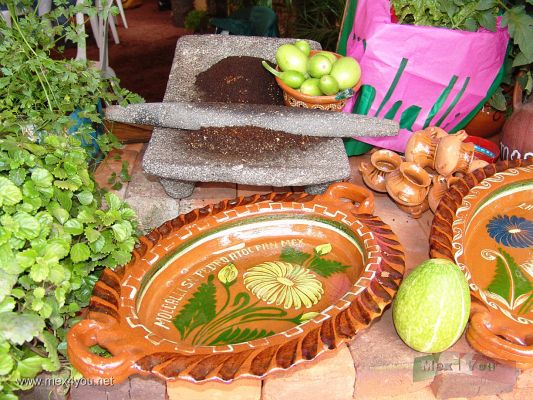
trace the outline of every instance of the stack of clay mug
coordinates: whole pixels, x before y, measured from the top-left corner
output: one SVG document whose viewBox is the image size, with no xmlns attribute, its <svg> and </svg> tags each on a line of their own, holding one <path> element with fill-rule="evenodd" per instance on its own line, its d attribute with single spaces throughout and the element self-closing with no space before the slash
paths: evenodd
<svg viewBox="0 0 533 400">
<path fill-rule="evenodd" d="M 468 136 L 464 130 L 454 134 L 450 134 L 438 127 L 431 127 L 413 133 L 406 146 L 405 158 L 389 150 L 378 150 L 371 155 L 370 163 L 362 162 L 358 168 L 366 185 L 377 192 L 387 192 L 399 208 L 418 219 L 429 207 L 434 212 L 441 198 L 451 184 L 455 182 L 460 175 L 488 165 L 486 161 L 475 159 L 474 154 L 474 143 L 463 142 Z"/>
</svg>

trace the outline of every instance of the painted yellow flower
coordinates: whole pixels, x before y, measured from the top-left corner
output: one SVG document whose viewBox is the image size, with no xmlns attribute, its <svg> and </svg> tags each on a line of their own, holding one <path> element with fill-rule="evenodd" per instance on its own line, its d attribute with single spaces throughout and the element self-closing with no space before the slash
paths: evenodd
<svg viewBox="0 0 533 400">
<path fill-rule="evenodd" d="M 255 296 L 269 304 L 275 303 L 278 306 L 282 304 L 285 309 L 293 308 L 298 309 L 303 305 L 308 308 L 317 303 L 324 292 L 322 284 L 310 270 L 299 265 L 286 262 L 276 261 L 278 262 L 266 262 L 250 268 L 244 275 L 244 283 L 247 289 L 251 291 Z"/>
</svg>

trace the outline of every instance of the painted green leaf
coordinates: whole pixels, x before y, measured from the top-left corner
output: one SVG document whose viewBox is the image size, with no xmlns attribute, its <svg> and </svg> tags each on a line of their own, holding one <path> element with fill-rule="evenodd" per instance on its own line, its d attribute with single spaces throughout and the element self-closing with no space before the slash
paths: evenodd
<svg viewBox="0 0 533 400">
<path fill-rule="evenodd" d="M 207 282 L 200 285 L 198 289 L 176 317 L 175 317 L 173 322 L 180 333 L 182 339 L 190 332 L 199 326 L 203 325 L 214 319 L 216 315 L 216 289 L 214 283 L 214 275 L 209 275 Z"/>
<path fill-rule="evenodd" d="M 498 248 L 499 252 L 505 258 L 497 257 L 495 274 L 491 282 L 487 288 L 487 291 L 494 293 L 500 296 L 508 302 L 508 304 L 512 306 L 515 300 L 522 295 L 527 294 L 533 291 L 533 286 L 522 272 L 512 256 L 506 252 L 502 248 Z M 514 292 L 511 294 L 511 288 L 514 287 Z"/>
<path fill-rule="evenodd" d="M 302 265 L 310 256 L 309 254 L 300 251 L 294 248 L 288 246 L 283 248 L 280 256 L 280 260 L 282 261 L 289 262 Z"/>
<path fill-rule="evenodd" d="M 320 256 L 323 255 L 325 255 L 331 252 L 332 250 L 332 246 L 330 243 L 326 243 L 315 247 L 315 253 Z"/>
<path fill-rule="evenodd" d="M 319 275 L 324 277 L 328 277 L 335 273 L 341 272 L 350 267 L 345 265 L 344 265 L 339 262 L 335 261 L 318 258 L 314 258 L 308 267 L 311 270 Z"/>
<path fill-rule="evenodd" d="M 242 329 L 238 328 L 229 328 L 216 337 L 213 341 L 212 341 L 207 345 L 216 345 L 233 344 L 246 342 L 270 336 L 276 333 L 273 331 L 268 331 L 264 329 L 260 330 L 256 328 L 252 330 L 248 328 Z"/>
</svg>

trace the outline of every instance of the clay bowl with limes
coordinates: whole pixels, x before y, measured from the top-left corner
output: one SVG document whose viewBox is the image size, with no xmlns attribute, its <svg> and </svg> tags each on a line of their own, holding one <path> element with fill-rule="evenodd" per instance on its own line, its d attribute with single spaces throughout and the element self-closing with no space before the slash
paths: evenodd
<svg viewBox="0 0 533 400">
<path fill-rule="evenodd" d="M 334 95 L 330 95 L 314 96 L 301 93 L 298 89 L 293 89 L 283 82 L 279 77 L 275 77 L 277 83 L 283 91 L 284 102 L 286 106 L 295 107 L 314 109 L 321 109 L 331 111 L 342 111 L 348 99 L 354 95 L 360 88 L 362 83 L 361 76 L 358 81 L 351 89 L 343 90 Z M 338 59 L 342 57 L 340 54 L 324 51 L 311 50 L 310 57 L 319 53 L 328 53 L 332 54 Z M 275 68 L 279 71 L 279 67 Z"/>
</svg>

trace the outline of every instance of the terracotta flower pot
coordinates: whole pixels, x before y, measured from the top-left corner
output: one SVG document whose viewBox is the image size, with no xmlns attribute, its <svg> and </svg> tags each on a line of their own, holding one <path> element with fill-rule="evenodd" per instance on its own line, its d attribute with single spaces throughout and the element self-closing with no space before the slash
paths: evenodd
<svg viewBox="0 0 533 400">
<path fill-rule="evenodd" d="M 325 96 L 312 96 L 304 94 L 299 91 L 288 86 L 279 78 L 275 77 L 277 83 L 283 91 L 284 102 L 286 106 L 334 111 L 340 112 L 346 104 L 347 100 L 355 94 L 360 88 L 362 84 L 362 80 L 361 78 L 351 90 L 350 95 L 344 95 L 344 90 L 335 95 Z M 327 52 L 323 51 L 311 50 L 310 56 L 320 52 Z M 332 53 L 338 58 L 342 56 L 336 53 Z"/>
<path fill-rule="evenodd" d="M 314 196 L 303 193 L 275 193 L 237 198 L 198 209 L 167 222 L 140 240 L 129 264 L 114 271 L 105 270 L 93 291 L 88 318 L 74 326 L 67 335 L 69 360 L 86 378 L 113 377 L 117 383 L 132 374 L 153 374 L 164 379 L 184 379 L 195 382 L 211 380 L 230 381 L 240 377 L 263 377 L 272 371 L 282 369 L 310 360 L 329 349 L 334 349 L 371 323 L 393 299 L 405 269 L 402 247 L 388 226 L 372 214 L 374 200 L 369 190 L 346 183 L 331 185 L 324 195 Z M 91 353 L 89 349 L 95 343 L 111 351 L 112 357 L 104 358 Z"/>
<path fill-rule="evenodd" d="M 388 193 L 396 203 L 405 206 L 413 207 L 422 204 L 426 198 L 431 182 L 430 176 L 423 168 L 412 162 L 402 162 L 398 170 L 391 172 L 386 178 L 386 188 Z"/>
<path fill-rule="evenodd" d="M 533 222 L 531 218 L 533 185 L 533 160 L 512 160 L 492 164 L 467 175 L 452 185 L 442 198 L 435 214 L 430 235 L 430 253 L 432 258 L 447 258 L 456 263 L 468 279 L 470 290 L 473 298 L 470 323 L 466 333 L 467 340 L 475 349 L 491 358 L 510 363 L 514 367 L 524 369 L 533 368 L 533 346 L 532 337 L 533 311 L 533 278 L 531 270 L 531 250 L 533 246 Z"/>
<path fill-rule="evenodd" d="M 362 162 L 359 167 L 359 170 L 366 185 L 372 189 L 379 192 L 385 192 L 387 191 L 385 183 L 386 176 L 393 171 L 399 168 L 402 161 L 402 158 L 397 154 L 389 150 L 385 150 L 381 149 L 372 154 L 370 163 Z"/>
<path fill-rule="evenodd" d="M 429 127 L 429 128 L 413 133 L 409 139 L 406 146 L 405 155 L 406 161 L 412 162 L 424 168 L 425 167 L 434 168 L 435 157 L 437 146 L 441 138 L 448 136 L 448 133 L 442 129 L 437 127 Z"/>
</svg>

